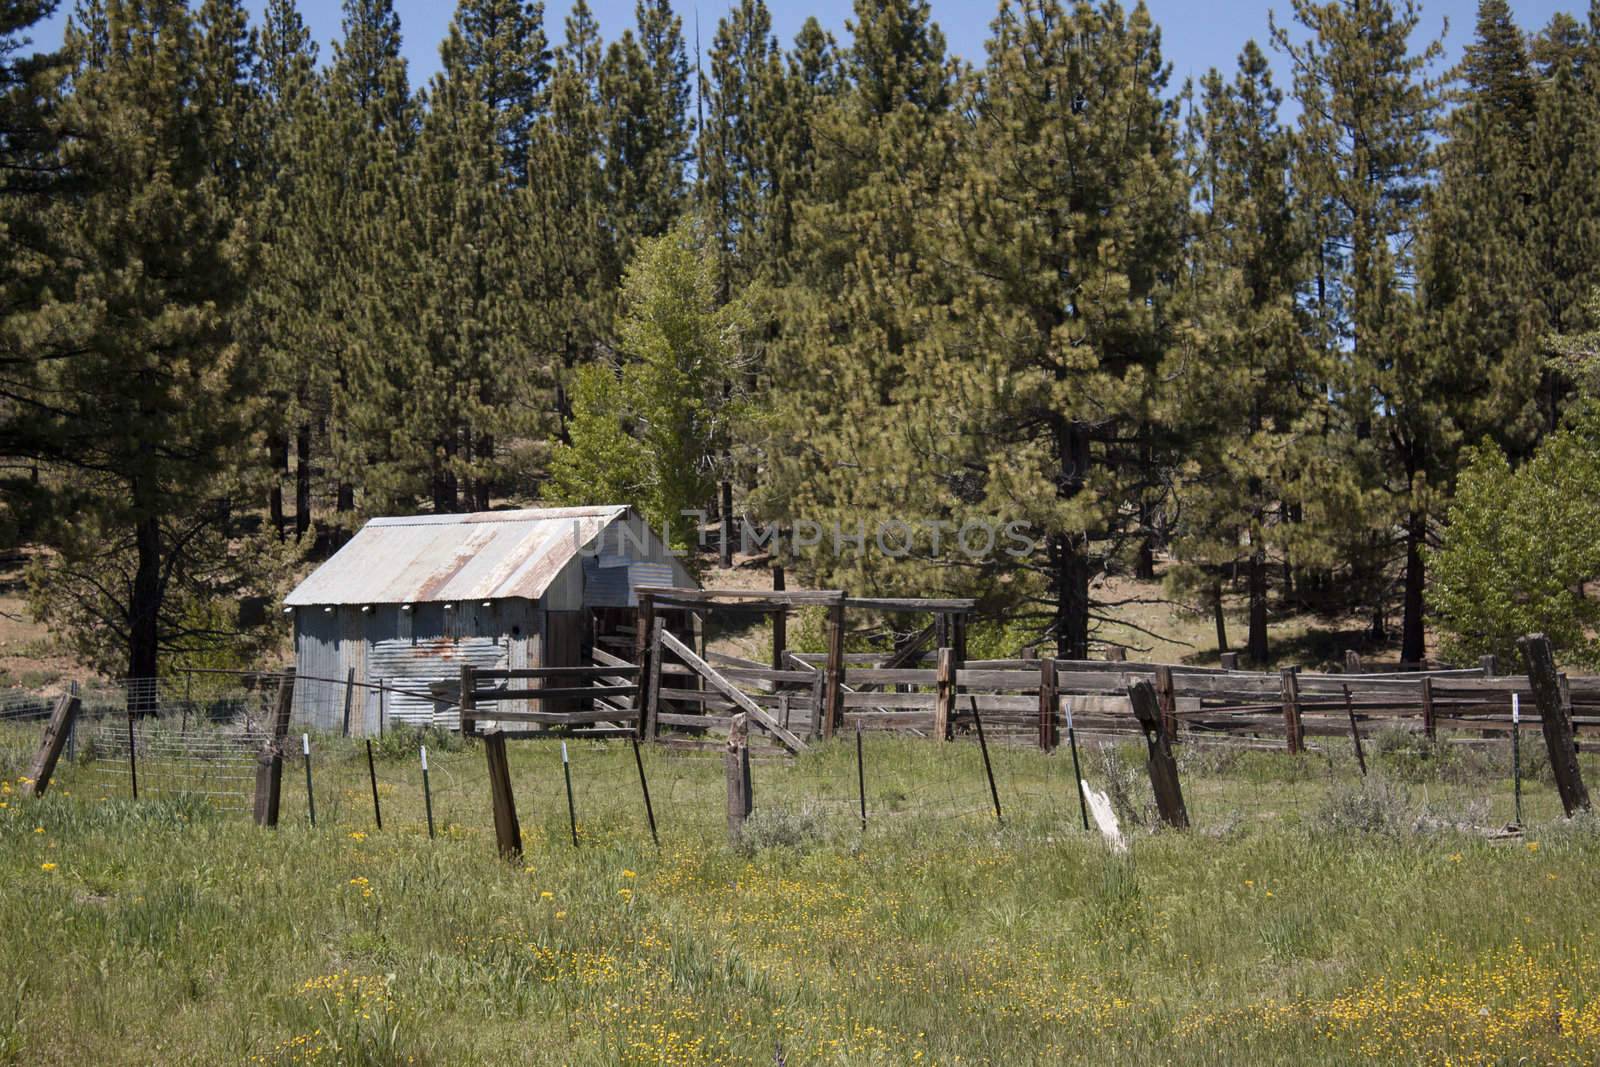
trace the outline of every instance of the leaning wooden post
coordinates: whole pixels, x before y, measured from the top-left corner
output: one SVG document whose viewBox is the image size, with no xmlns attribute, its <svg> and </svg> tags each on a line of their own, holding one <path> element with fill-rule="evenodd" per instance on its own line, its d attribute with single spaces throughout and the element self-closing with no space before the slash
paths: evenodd
<svg viewBox="0 0 1600 1067">
<path fill-rule="evenodd" d="M 656 625 L 653 594 L 641 593 L 638 597 L 635 640 L 635 662 L 641 669 L 640 679 L 652 679 L 652 659 L 660 643 L 653 641 Z M 654 737 L 654 707 L 652 703 L 640 703 L 641 712 L 638 729 L 641 737 Z M 650 700 L 642 684 L 639 697 L 641 701 Z"/>
<path fill-rule="evenodd" d="M 79 699 L 73 692 L 58 697 L 44 732 L 40 748 L 30 766 L 29 775 L 29 787 L 34 798 L 45 794 L 61 754 L 72 731 L 81 706 Z"/>
<path fill-rule="evenodd" d="M 1424 731 L 1426 737 L 1431 741 L 1436 740 L 1436 719 L 1433 698 L 1431 678 L 1424 677 L 1421 681 L 1421 697 Z"/>
<path fill-rule="evenodd" d="M 511 783 L 504 734 L 497 729 L 483 734 L 497 845 L 500 856 L 511 861 L 521 855 L 522 848 L 520 830 Z"/>
<path fill-rule="evenodd" d="M 1303 749 L 1303 736 L 1298 697 L 1298 681 L 1294 668 L 1283 668 L 1280 673 L 1283 714 L 1286 729 L 1287 749 L 1290 754 L 1299 754 Z"/>
<path fill-rule="evenodd" d="M 1166 665 L 1157 665 L 1154 674 L 1154 684 L 1162 717 L 1163 734 L 1170 739 L 1175 738 L 1177 733 L 1176 700 L 1171 668 Z"/>
<path fill-rule="evenodd" d="M 1039 747 L 1045 752 L 1053 751 L 1058 742 L 1056 726 L 1056 718 L 1059 702 L 1056 663 L 1054 658 L 1044 658 L 1040 663 L 1039 708 Z"/>
<path fill-rule="evenodd" d="M 1163 731 L 1161 711 L 1155 689 L 1149 681 L 1141 680 L 1128 687 L 1127 692 L 1135 715 L 1145 736 L 1148 754 L 1147 765 L 1160 816 L 1168 826 L 1185 830 L 1190 824 L 1180 787 L 1178 767 L 1171 751 L 1170 740 Z"/>
<path fill-rule="evenodd" d="M 842 598 L 828 606 L 827 625 L 827 649 L 825 695 L 825 705 L 823 721 L 823 738 L 831 738 L 837 726 L 843 723 L 843 707 L 844 605 Z"/>
<path fill-rule="evenodd" d="M 1345 684 L 1342 688 L 1353 741 L 1354 751 L 1362 777 L 1366 777 L 1367 769 L 1364 757 L 1363 745 L 1349 687 Z"/>
<path fill-rule="evenodd" d="M 740 711 L 733 714 L 725 752 L 725 767 L 727 786 L 727 821 L 730 843 L 736 845 L 741 841 L 744 824 L 753 809 L 753 801 L 748 744 L 748 713 Z"/>
<path fill-rule="evenodd" d="M 1525 657 L 1530 684 L 1541 718 L 1542 728 L 1551 766 L 1566 816 L 1570 817 L 1582 810 L 1590 810 L 1591 803 L 1581 775 L 1571 723 L 1563 706 L 1560 679 L 1557 672 L 1550 642 L 1543 634 L 1531 634 L 1518 639 L 1518 645 Z"/>
<path fill-rule="evenodd" d="M 277 694 L 269 736 L 258 755 L 254 802 L 254 816 L 256 825 L 274 829 L 278 824 L 282 789 L 283 747 L 288 734 L 291 718 L 295 671 L 291 668 L 284 672 Z"/>
<path fill-rule="evenodd" d="M 941 647 L 938 651 L 936 671 L 936 698 L 931 736 L 937 741 L 948 741 L 951 735 L 951 724 L 953 720 L 957 676 L 953 648 Z"/>
<path fill-rule="evenodd" d="M 354 689 L 356 672 L 354 667 L 348 668 L 343 708 L 343 720 L 342 735 L 347 738 L 350 736 L 350 731 Z"/>
</svg>

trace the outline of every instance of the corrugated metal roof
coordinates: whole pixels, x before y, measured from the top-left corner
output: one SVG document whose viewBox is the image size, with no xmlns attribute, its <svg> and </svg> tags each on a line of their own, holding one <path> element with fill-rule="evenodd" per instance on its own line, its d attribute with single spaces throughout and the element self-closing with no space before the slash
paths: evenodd
<svg viewBox="0 0 1600 1067">
<path fill-rule="evenodd" d="M 625 505 L 380 518 L 371 520 L 343 547 L 285 598 L 286 606 L 413 603 L 490 600 L 509 597 L 538 598 L 573 557 L 608 525 L 629 511 Z"/>
</svg>

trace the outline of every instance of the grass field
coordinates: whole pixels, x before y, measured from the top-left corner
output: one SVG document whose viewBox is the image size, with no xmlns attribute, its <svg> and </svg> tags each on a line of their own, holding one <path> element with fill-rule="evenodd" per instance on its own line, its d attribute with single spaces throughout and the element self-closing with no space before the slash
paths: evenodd
<svg viewBox="0 0 1600 1067">
<path fill-rule="evenodd" d="M 1068 756 L 1009 750 L 995 755 L 1005 823 L 995 822 L 976 746 L 868 738 L 868 828 L 857 823 L 853 745 L 825 747 L 791 763 L 758 763 L 747 848 L 726 845 L 720 760 L 645 752 L 663 843 L 650 844 L 630 749 L 586 743 L 572 750 L 582 847 L 572 847 L 557 748 L 547 742 L 511 744 L 526 855 L 514 865 L 495 858 L 479 747 L 430 750 L 440 838 L 427 840 L 414 747 L 392 736 L 378 752 L 385 830 L 374 829 L 363 749 L 327 738 L 315 750 L 318 826 L 306 826 L 303 764 L 286 769 L 284 825 L 274 833 L 180 794 L 130 801 L 92 763 L 67 766 L 42 802 L 23 798 L 17 758 L 38 735 L 32 728 L 12 736 L 0 809 L 0 1062 L 470 1064 L 1593 1063 L 1600 1059 L 1600 829 L 1592 819 L 1563 823 L 1549 786 L 1529 783 L 1525 838 L 1492 844 L 1480 829 L 1510 817 L 1503 757 L 1374 744 L 1380 774 L 1361 789 L 1345 754 L 1184 753 L 1185 784 L 1197 829 L 1187 834 L 1136 831 L 1130 857 L 1118 858 L 1079 827 Z M 1092 782 L 1122 781 L 1137 806 L 1144 801 L 1133 752 L 1086 762 Z"/>
</svg>

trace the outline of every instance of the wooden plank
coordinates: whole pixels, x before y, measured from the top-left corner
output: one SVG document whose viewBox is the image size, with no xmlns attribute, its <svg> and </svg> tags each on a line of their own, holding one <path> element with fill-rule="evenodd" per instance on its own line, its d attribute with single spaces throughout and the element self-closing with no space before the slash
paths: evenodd
<svg viewBox="0 0 1600 1067">
<path fill-rule="evenodd" d="M 882 693 L 874 692 L 866 693 L 848 692 L 841 695 L 845 710 L 866 708 L 901 709 L 935 709 L 940 695 L 934 692 L 908 693 Z"/>
<path fill-rule="evenodd" d="M 848 675 L 851 683 L 859 692 L 870 686 L 893 685 L 913 685 L 928 686 L 936 683 L 936 669 L 860 668 L 849 668 Z"/>
<path fill-rule="evenodd" d="M 538 723 L 552 725 L 582 725 L 606 722 L 631 722 L 635 713 L 631 710 L 608 709 L 597 711 L 579 712 L 483 711 L 484 719 L 496 722 Z"/>
<path fill-rule="evenodd" d="M 807 591 L 777 591 L 725 589 L 703 589 L 657 586 L 640 586 L 635 589 L 638 595 L 705 605 L 713 601 L 728 600 L 736 602 L 750 601 L 777 606 L 794 606 L 820 604 L 842 603 L 846 593 L 839 590 Z"/>
<path fill-rule="evenodd" d="M 843 599 L 845 607 L 892 612 L 971 612 L 976 610 L 976 601 L 972 599 L 952 598 L 943 599 L 855 597 L 848 596 Z"/>
<path fill-rule="evenodd" d="M 1530 634 L 1519 639 L 1518 644 L 1526 660 L 1529 680 L 1539 712 L 1551 767 L 1566 815 L 1570 817 L 1581 811 L 1591 810 L 1590 799 L 1581 775 L 1571 723 L 1563 703 L 1560 680 L 1555 665 L 1551 643 L 1543 634 Z"/>
<path fill-rule="evenodd" d="M 278 826 L 282 788 L 283 750 L 290 726 L 295 675 L 294 667 L 285 671 L 278 690 L 268 739 L 257 758 L 257 768 L 254 799 L 254 816 L 256 825 L 269 828 Z"/>
<path fill-rule="evenodd" d="M 45 794 L 74 723 L 81 707 L 78 697 L 70 692 L 60 696 L 55 703 L 43 734 L 40 747 L 30 765 L 29 774 L 29 790 L 34 797 L 41 797 Z"/>
<path fill-rule="evenodd" d="M 475 669 L 475 677 L 481 681 L 501 681 L 519 679 L 569 678 L 598 678 L 604 676 L 632 676 L 640 674 L 640 668 L 616 657 L 605 654 L 598 648 L 592 653 L 597 659 L 603 654 L 614 664 L 502 669 Z"/>
<path fill-rule="evenodd" d="M 562 687 L 549 687 L 522 689 L 477 689 L 472 694 L 475 707 L 485 702 L 528 700 L 575 699 L 596 698 L 600 699 L 623 698 L 633 698 L 640 688 L 635 684 Z M 492 709 L 483 709 L 480 717 L 489 718 L 497 717 Z"/>
<path fill-rule="evenodd" d="M 1425 736 L 1432 740 L 1436 739 L 1437 734 L 1431 679 L 1425 678 L 1421 680 L 1420 696 L 1424 730 Z"/>
<path fill-rule="evenodd" d="M 956 683 L 965 688 L 985 688 L 1034 691 L 1038 685 L 1039 677 L 1037 664 L 1031 669 L 1008 670 L 960 669 L 957 674 Z"/>
<path fill-rule="evenodd" d="M 697 727 L 707 729 L 725 729 L 731 724 L 732 716 L 717 716 L 662 712 L 658 718 L 658 723 L 663 726 Z"/>
<path fill-rule="evenodd" d="M 662 645 L 670 650 L 698 673 L 709 683 L 735 704 L 760 726 L 794 752 L 798 752 L 806 748 L 805 743 L 797 736 L 785 728 L 764 709 L 760 707 L 747 695 L 725 680 L 698 656 L 669 633 L 662 631 Z"/>
</svg>

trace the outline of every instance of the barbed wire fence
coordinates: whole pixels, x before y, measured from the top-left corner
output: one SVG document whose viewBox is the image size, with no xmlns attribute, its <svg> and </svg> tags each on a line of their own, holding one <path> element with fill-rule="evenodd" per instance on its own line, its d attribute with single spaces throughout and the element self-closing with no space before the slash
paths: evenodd
<svg viewBox="0 0 1600 1067">
<path fill-rule="evenodd" d="M 930 828 L 1028 827 L 1046 832 L 1082 830 L 1078 776 L 1109 796 L 1129 828 L 1155 827 L 1142 737 L 1131 730 L 1084 729 L 1077 734 L 1077 769 L 1064 731 L 1055 751 L 1041 753 L 1026 731 L 997 724 L 986 734 L 987 760 L 970 724 L 961 724 L 951 742 L 936 742 L 924 733 L 863 730 L 859 743 L 849 722 L 836 741 L 795 756 L 761 755 L 752 762 L 757 814 L 772 834 L 911 834 Z M 1508 730 L 1443 730 L 1430 739 L 1411 723 L 1363 723 L 1360 759 L 1351 738 L 1328 734 L 1308 738 L 1303 752 L 1290 757 L 1281 733 L 1241 734 L 1182 724 L 1173 744 L 1190 815 L 1197 830 L 1216 834 L 1247 825 L 1363 817 L 1362 793 L 1405 798 L 1400 817 L 1422 824 L 1490 831 L 1517 821 L 1516 779 Z M 269 739 L 279 674 L 242 673 L 98 683 L 81 689 L 82 710 L 65 754 L 77 775 L 73 788 L 88 796 L 131 797 L 150 798 L 197 797 L 223 812 L 246 813 L 252 806 L 256 764 Z M 426 826 L 419 748 L 432 745 L 431 807 L 440 834 L 487 834 L 492 824 L 482 753 L 475 744 L 447 732 L 405 730 L 380 738 L 369 772 L 364 740 L 310 732 L 312 785 L 319 824 L 363 832 L 375 826 L 372 791 L 377 792 L 386 826 L 421 833 Z M 641 788 L 626 741 L 573 740 L 569 746 L 580 829 L 590 837 L 646 834 L 642 809 L 631 800 Z M 711 832 L 723 808 L 722 760 L 716 747 L 697 752 L 644 745 L 652 801 L 663 832 Z M 559 839 L 568 832 L 559 738 L 516 743 L 516 790 L 526 829 Z M 54 698 L 12 691 L 0 694 L 5 756 L 13 772 L 32 757 Z M 1521 822 L 1532 824 L 1561 814 L 1560 801 L 1548 784 L 1548 760 L 1535 734 L 1525 736 L 1521 751 Z M 284 818 L 310 819 L 298 725 L 284 747 Z M 1583 752 L 1584 769 L 1596 774 L 1596 754 Z"/>
</svg>

